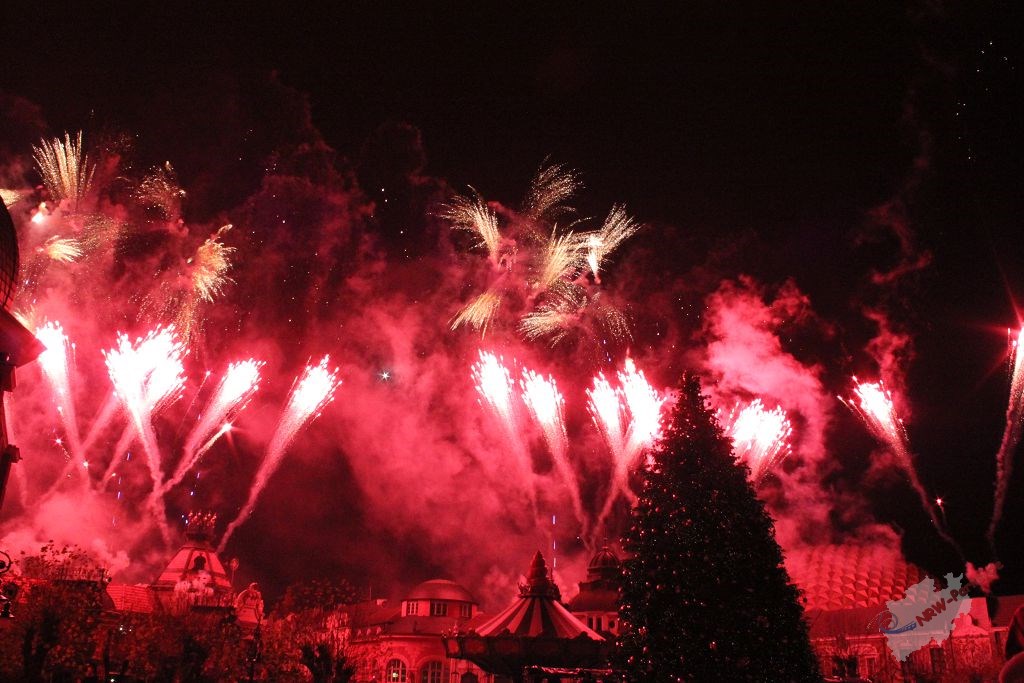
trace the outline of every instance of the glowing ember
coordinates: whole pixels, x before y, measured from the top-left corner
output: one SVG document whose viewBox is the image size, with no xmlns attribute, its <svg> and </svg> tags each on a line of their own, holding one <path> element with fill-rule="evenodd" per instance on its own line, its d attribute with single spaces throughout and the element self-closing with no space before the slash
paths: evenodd
<svg viewBox="0 0 1024 683">
<path fill-rule="evenodd" d="M 724 429 L 728 436 L 733 440 L 736 457 L 743 460 L 751 470 L 751 477 L 754 483 L 758 482 L 770 471 L 790 454 L 790 446 L 788 440 L 792 432 L 790 422 L 784 410 L 778 406 L 770 411 L 765 409 L 760 399 L 756 399 L 741 409 L 737 406 L 727 420 Z"/>
<path fill-rule="evenodd" d="M 329 357 L 325 355 L 317 365 L 307 365 L 293 387 L 277 427 L 269 443 L 265 457 L 254 479 L 247 501 L 236 518 L 227 528 L 220 544 L 220 550 L 224 549 L 232 534 L 250 515 L 260 494 L 278 467 L 288 447 L 300 429 L 317 416 L 326 404 L 333 400 L 334 393 L 340 382 L 337 376 L 337 369 L 328 369 Z"/>
<path fill-rule="evenodd" d="M 46 219 L 49 213 L 45 202 L 41 202 L 37 208 L 33 213 L 31 220 L 35 225 L 41 225 Z"/>
<path fill-rule="evenodd" d="M 473 364 L 471 371 L 477 390 L 493 411 L 502 421 L 509 433 L 515 433 L 516 429 L 513 402 L 513 395 L 514 383 L 508 370 L 500 359 L 490 352 L 481 351 L 479 352 L 480 360 Z"/>
</svg>

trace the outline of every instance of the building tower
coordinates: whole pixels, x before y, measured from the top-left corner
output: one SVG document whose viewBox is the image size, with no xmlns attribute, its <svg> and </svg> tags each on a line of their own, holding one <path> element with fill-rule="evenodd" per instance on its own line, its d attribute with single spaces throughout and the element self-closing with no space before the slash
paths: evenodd
<svg viewBox="0 0 1024 683">
<path fill-rule="evenodd" d="M 619 590 L 621 572 L 621 562 L 618 556 L 606 545 L 595 554 L 588 564 L 586 580 L 579 583 L 579 592 L 567 605 L 571 613 L 592 629 L 607 637 L 619 635 L 620 625 L 618 614 Z"/>
</svg>

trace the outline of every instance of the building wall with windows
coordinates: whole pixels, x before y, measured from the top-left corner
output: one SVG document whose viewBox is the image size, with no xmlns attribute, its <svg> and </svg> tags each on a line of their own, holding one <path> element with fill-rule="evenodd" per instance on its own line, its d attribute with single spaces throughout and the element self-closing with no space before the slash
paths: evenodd
<svg viewBox="0 0 1024 683">
<path fill-rule="evenodd" d="M 396 604 L 381 600 L 352 607 L 349 621 L 350 635 L 348 656 L 356 664 L 356 683 L 500 683 L 470 662 L 446 658 L 441 635 L 458 627 L 463 628 L 482 618 L 476 599 L 462 586 L 452 581 L 437 579 L 422 583 L 411 590 L 406 597 Z"/>
</svg>

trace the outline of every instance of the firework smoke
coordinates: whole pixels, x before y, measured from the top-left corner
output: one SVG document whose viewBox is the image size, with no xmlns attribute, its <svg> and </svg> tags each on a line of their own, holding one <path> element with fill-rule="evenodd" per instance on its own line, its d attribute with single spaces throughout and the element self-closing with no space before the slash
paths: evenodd
<svg viewBox="0 0 1024 683">
<path fill-rule="evenodd" d="M 251 515 L 260 494 L 271 477 L 276 471 L 288 447 L 300 429 L 318 416 L 326 404 L 333 400 L 333 395 L 340 381 L 337 377 L 337 370 L 328 369 L 329 357 L 325 355 L 317 365 L 308 365 L 293 387 L 281 418 L 267 448 L 267 452 L 251 486 L 248 498 L 237 516 L 226 529 L 217 552 L 222 552 L 236 529 Z"/>
<path fill-rule="evenodd" d="M 163 486 L 163 490 L 167 491 L 177 485 L 205 452 L 215 443 L 218 438 L 229 431 L 232 419 L 258 389 L 263 362 L 250 359 L 231 363 L 204 411 L 189 435 L 183 448 L 181 460 L 174 474 Z"/>
<path fill-rule="evenodd" d="M 923 507 L 940 537 L 952 546 L 963 560 L 963 554 L 958 544 L 950 535 L 939 518 L 932 500 L 927 493 L 917 474 L 903 422 L 896 413 L 891 394 L 882 383 L 862 383 L 854 376 L 854 393 L 857 398 L 838 399 L 859 417 L 873 436 L 893 455 L 906 474 Z"/>
<path fill-rule="evenodd" d="M 788 440 L 792 432 L 791 424 L 784 410 L 778 406 L 770 411 L 765 409 L 760 399 L 756 399 L 741 409 L 738 404 L 725 420 L 723 426 L 725 433 L 733 440 L 735 456 L 747 464 L 750 469 L 752 482 L 756 485 L 769 472 L 790 454 L 791 448 Z"/>
<path fill-rule="evenodd" d="M 34 157 L 43 178 L 44 183 L 52 198 L 56 201 L 67 199 L 73 201 L 76 210 L 79 203 L 87 194 L 93 178 L 95 166 L 90 166 L 87 156 L 82 151 L 82 131 L 79 131 L 74 141 L 67 132 L 63 142 L 58 138 L 48 141 L 42 140 L 39 147 L 33 147 Z"/>
<path fill-rule="evenodd" d="M 1023 326 L 1012 344 L 1010 360 L 1011 365 L 1010 382 L 1005 428 L 996 458 L 996 485 L 992 517 L 986 532 L 986 537 L 994 554 L 995 552 L 995 534 L 1002 517 L 1010 478 L 1012 472 L 1013 458 L 1021 438 L 1021 432 L 1024 425 L 1024 355 L 1021 351 L 1021 346 L 1024 342 L 1024 328 Z"/>
</svg>

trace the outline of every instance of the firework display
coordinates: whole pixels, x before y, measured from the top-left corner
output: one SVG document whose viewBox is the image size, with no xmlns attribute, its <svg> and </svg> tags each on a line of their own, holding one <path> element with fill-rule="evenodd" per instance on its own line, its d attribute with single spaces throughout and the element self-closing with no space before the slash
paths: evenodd
<svg viewBox="0 0 1024 683">
<path fill-rule="evenodd" d="M 80 200 L 84 198 L 88 192 L 95 172 L 95 166 L 90 164 L 82 146 L 83 134 L 80 130 L 73 141 L 70 134 L 66 132 L 63 143 L 59 138 L 41 141 L 40 146 L 33 148 L 34 156 L 42 175 L 46 187 L 54 201 L 69 200 L 76 209 Z"/>
<path fill-rule="evenodd" d="M 750 469 L 752 479 L 755 484 L 759 482 L 791 453 L 791 447 L 788 440 L 792 433 L 792 427 L 784 410 L 778 406 L 774 410 L 767 411 L 759 398 L 742 407 L 737 405 L 724 421 L 723 426 L 725 432 L 733 441 L 736 456 L 744 461 Z"/>
<path fill-rule="evenodd" d="M 468 326 L 484 334 L 507 315 L 511 327 L 529 341 L 542 340 L 554 347 L 571 338 L 597 345 L 627 342 L 631 334 L 625 315 L 601 297 L 599 271 L 611 253 L 638 230 L 640 225 L 627 215 L 623 207 L 614 207 L 599 230 L 591 232 L 574 232 L 560 227 L 556 221 L 571 216 L 574 211 L 565 204 L 580 186 L 576 173 L 557 165 L 541 168 L 535 176 L 519 212 L 500 221 L 497 213 L 474 190 L 470 196 L 456 196 L 445 205 L 440 215 L 449 221 L 453 228 L 470 233 L 474 238 L 473 246 L 485 253 L 489 267 L 484 277 L 485 291 L 472 297 L 451 320 L 452 329 Z M 567 220 L 574 228 L 580 221 Z"/>
<path fill-rule="evenodd" d="M 69 491 L 116 503 L 110 526 L 136 521 L 144 533 L 157 529 L 169 543 L 169 519 L 201 494 L 211 470 L 234 487 L 216 502 L 237 513 L 219 539 L 221 551 L 254 514 L 300 435 L 330 404 L 345 375 L 345 398 L 309 433 L 311 442 L 328 441 L 347 456 L 367 496 L 386 496 L 378 480 L 399 481 L 404 499 L 433 486 L 424 499 L 437 507 L 467 505 L 460 482 L 480 468 L 490 477 L 480 498 L 500 500 L 511 491 L 508 516 L 524 527 L 532 520 L 560 517 L 558 541 L 596 547 L 637 498 L 634 475 L 661 436 L 670 386 L 680 370 L 650 345 L 636 343 L 623 305 L 631 289 L 617 285 L 611 258 L 641 227 L 617 204 L 595 228 L 566 205 L 582 185 L 576 173 L 554 164 L 540 168 L 518 210 L 488 201 L 475 192 L 447 198 L 436 213 L 452 231 L 455 255 L 445 251 L 436 290 L 387 291 L 387 261 L 360 252 L 337 256 L 339 233 L 310 234 L 288 223 L 317 200 L 297 182 L 270 183 L 240 209 L 195 226 L 187 221 L 186 194 L 169 162 L 133 178 L 119 177 L 117 194 L 96 178 L 98 155 L 85 154 L 82 134 L 41 142 L 34 152 L 44 188 L 5 190 L 4 201 L 17 201 L 24 257 L 16 308 L 47 348 L 38 363 L 51 411 L 42 446 L 50 480 L 37 487 L 48 502 Z M 766 397 L 736 404 L 721 423 L 760 493 L 793 485 L 792 471 L 808 466 L 799 449 L 817 414 L 798 392 L 820 393 L 834 406 L 830 392 L 810 382 L 787 394 L 767 380 L 711 391 L 720 407 L 740 397 Z M 907 475 L 940 536 L 955 545 L 918 475 L 907 434 L 885 385 L 855 381 L 852 398 L 843 400 Z M 743 341 L 744 353 L 731 362 L 745 374 L 786 361 L 776 336 L 758 342 L 771 310 L 737 306 L 736 314 L 712 296 L 708 300 Z M 990 538 L 1002 513 L 1012 461 L 1024 418 L 1024 362 L 1014 354 L 1006 430 L 998 456 L 997 497 Z M 726 334 L 708 327 L 704 333 L 712 353 L 722 351 Z M 332 197 L 321 212 L 331 216 L 343 202 Z M 721 378 L 722 370 L 706 360 L 706 378 Z M 793 378 L 780 373 L 772 378 L 781 387 Z M 799 366 L 798 380 L 817 374 Z"/>
<path fill-rule="evenodd" d="M 920 480 L 910 449 L 906 430 L 894 407 L 892 395 L 881 382 L 873 383 L 861 382 L 854 376 L 854 396 L 846 399 L 839 396 L 839 400 L 859 417 L 871 433 L 896 459 L 918 496 L 922 506 L 929 516 L 938 534 L 957 551 L 962 558 L 963 554 L 955 540 L 951 537 L 940 520 L 932 499 L 928 494 Z"/>
<path fill-rule="evenodd" d="M 271 438 L 263 461 L 256 474 L 247 500 L 236 518 L 225 530 L 220 547 L 222 551 L 233 533 L 251 513 L 259 496 L 280 464 L 286 450 L 301 428 L 319 415 L 326 404 L 333 400 L 334 392 L 340 383 L 336 369 L 328 369 L 329 357 L 325 355 L 317 365 L 307 365 L 292 389 L 280 420 Z"/>
<path fill-rule="evenodd" d="M 201 414 L 188 437 L 182 450 L 181 460 L 174 474 L 163 486 L 167 490 L 179 483 L 185 475 L 214 443 L 231 429 L 231 421 L 242 408 L 259 386 L 261 369 L 265 363 L 252 359 L 231 363 L 205 409 Z"/>
<path fill-rule="evenodd" d="M 1013 340 L 1011 338 L 1011 351 L 1009 355 L 1010 371 L 1010 383 L 1005 428 L 996 457 L 996 485 L 991 522 L 986 532 L 987 539 L 994 552 L 996 530 L 1002 518 L 1010 478 L 1012 473 L 1013 457 L 1021 438 L 1021 433 L 1024 426 L 1024 353 L 1020 353 L 1024 341 L 1024 326 Z"/>
</svg>

